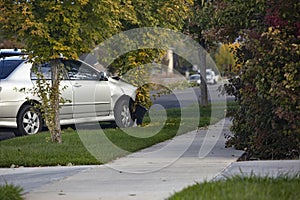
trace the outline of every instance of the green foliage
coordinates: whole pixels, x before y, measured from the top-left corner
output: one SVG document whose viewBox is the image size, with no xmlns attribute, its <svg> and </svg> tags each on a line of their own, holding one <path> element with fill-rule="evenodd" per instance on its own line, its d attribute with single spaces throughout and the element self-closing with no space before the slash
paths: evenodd
<svg viewBox="0 0 300 200">
<path fill-rule="evenodd" d="M 194 1 L 194 3 L 190 8 L 190 12 L 187 19 L 186 20 L 184 28 L 184 31 L 191 37 L 202 45 L 203 45 L 203 41 L 208 42 L 210 42 L 204 36 L 205 31 L 210 27 L 211 22 L 211 18 L 213 14 L 214 10 L 212 6 L 211 7 L 211 2 L 210 0 L 205 2 L 203 1 Z"/>
<path fill-rule="evenodd" d="M 205 34 L 206 38 L 211 41 L 220 41 L 224 43 L 232 43 L 236 40 L 238 36 L 244 37 L 244 33 L 250 30 L 254 30 L 259 32 L 265 28 L 264 22 L 264 18 L 268 4 L 268 0 L 246 0 L 248 1 L 240 0 L 214 0 L 212 5 L 210 6 L 211 12 L 208 29 L 206 29 Z"/>
<path fill-rule="evenodd" d="M 174 30 L 180 30 L 184 24 L 187 16 L 190 11 L 190 6 L 194 4 L 192 0 L 176 0 L 178 1 L 166 0 L 162 1 L 162 0 L 156 1 L 158 0 L 133 0 L 133 6 L 137 16 L 138 21 L 137 26 L 140 27 L 157 27 L 168 28 Z M 131 23 L 131 27 L 127 27 L 131 29 L 133 25 Z"/>
<path fill-rule="evenodd" d="M 21 194 L 23 190 L 23 189 L 17 186 L 11 185 L 12 184 L 8 184 L 4 185 L 0 185 L 0 199 L 3 200 L 22 200 L 24 199 Z"/>
<path fill-rule="evenodd" d="M 263 159 L 275 159 L 298 158 L 300 153 L 300 108 L 299 110 L 300 100 L 299 96 L 300 90 L 300 72 L 299 67 L 300 63 L 299 56 L 300 58 L 299 44 L 294 44 L 294 39 L 291 35 L 287 35 L 286 30 L 280 30 L 271 28 L 268 32 L 263 33 L 258 43 L 258 48 L 253 47 L 253 52 L 257 53 L 260 59 L 253 59 L 247 62 L 244 69 L 245 70 L 241 78 L 243 85 L 240 91 L 241 97 L 239 100 L 240 108 L 234 117 L 234 121 L 232 129 L 236 134 L 233 140 L 237 148 L 247 148 L 249 156 L 256 157 Z"/>
<path fill-rule="evenodd" d="M 280 0 L 275 0 L 264 5 L 267 13 L 263 12 L 257 14 L 264 16 L 262 25 L 244 33 L 245 39 L 237 55 L 239 64 L 243 64 L 239 77 L 232 79 L 231 84 L 227 88 L 228 93 L 235 95 L 239 106 L 233 117 L 233 125 L 231 130 L 234 132 L 234 137 L 227 143 L 238 148 L 246 150 L 248 159 L 292 159 L 299 158 L 300 152 L 300 99 L 299 95 L 300 91 L 300 44 L 299 19 L 300 15 L 295 13 L 300 7 L 300 3 L 295 0 L 283 5 Z M 296 14 L 293 17 L 290 13 Z M 248 27 L 243 23 L 244 28 Z"/>
<path fill-rule="evenodd" d="M 220 71 L 223 73 L 227 72 L 228 73 L 232 71 L 233 71 L 233 65 L 234 67 L 236 63 L 233 51 L 234 51 L 234 45 L 223 44 L 219 47 L 219 48 L 216 54 L 215 53 L 215 58 L 216 64 L 218 67 L 219 71 Z M 237 45 L 237 44 L 235 45 L 236 47 Z"/>
<path fill-rule="evenodd" d="M 61 1 L 15 1 L 3 0 L 0 4 L 2 11 L 0 22 L 3 26 L 2 30 L 10 36 L 14 36 L 25 44 L 25 48 L 32 53 L 33 58 L 37 56 L 39 60 L 48 61 L 60 57 L 61 54 L 68 58 L 77 58 L 82 52 L 89 52 L 92 47 L 118 31 L 122 25 L 119 19 L 130 20 L 135 20 L 131 13 L 132 10 L 130 2 L 127 2 L 122 6 L 119 1 L 113 0 L 103 1 L 99 2 L 95 0 Z"/>
</svg>

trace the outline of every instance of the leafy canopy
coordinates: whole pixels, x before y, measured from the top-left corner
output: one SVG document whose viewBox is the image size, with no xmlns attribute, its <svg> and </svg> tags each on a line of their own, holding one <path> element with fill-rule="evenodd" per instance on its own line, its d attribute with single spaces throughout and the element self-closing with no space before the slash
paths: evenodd
<svg viewBox="0 0 300 200">
<path fill-rule="evenodd" d="M 4 0 L 0 2 L 1 12 L 0 21 L 6 34 L 14 36 L 25 44 L 25 48 L 31 51 L 41 61 L 57 58 L 62 54 L 68 58 L 77 58 L 81 53 L 90 51 L 94 46 L 113 34 L 119 31 L 122 27 L 121 19 L 131 21 L 134 23 L 136 19 L 132 11 L 132 7 L 130 1 L 126 1 L 122 4 L 116 0 L 104 0 L 100 2 L 95 0 L 80 0 L 50 1 L 30 0 L 32 1 L 18 1 Z"/>
</svg>

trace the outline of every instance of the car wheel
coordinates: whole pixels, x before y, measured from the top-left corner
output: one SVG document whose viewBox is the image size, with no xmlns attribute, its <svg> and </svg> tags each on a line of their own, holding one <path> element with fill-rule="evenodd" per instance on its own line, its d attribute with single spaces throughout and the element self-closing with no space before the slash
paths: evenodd
<svg viewBox="0 0 300 200">
<path fill-rule="evenodd" d="M 132 114 L 129 100 L 127 99 L 121 99 L 123 100 L 119 100 L 116 105 L 114 110 L 114 114 L 116 125 L 121 128 L 130 127 L 133 125 Z"/>
<path fill-rule="evenodd" d="M 31 105 L 25 105 L 19 113 L 18 117 L 17 118 L 17 127 L 18 127 L 15 133 L 17 136 L 28 135 L 32 135 L 38 133 L 42 128 L 42 120 L 40 112 L 35 108 Z"/>
</svg>

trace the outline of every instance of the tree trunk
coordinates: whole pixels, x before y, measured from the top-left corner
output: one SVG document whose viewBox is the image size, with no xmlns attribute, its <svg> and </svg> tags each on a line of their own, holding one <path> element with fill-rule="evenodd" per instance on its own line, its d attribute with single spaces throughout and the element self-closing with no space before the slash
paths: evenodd
<svg viewBox="0 0 300 200">
<path fill-rule="evenodd" d="M 50 105 L 52 109 L 52 122 L 53 127 L 49 128 L 51 136 L 52 142 L 62 143 L 61 129 L 60 125 L 59 114 L 60 92 L 59 90 L 60 80 L 60 64 L 59 60 L 53 60 L 52 62 L 51 60 L 52 71 L 52 75 L 51 73 L 52 79 L 52 90 L 50 96 Z"/>
<path fill-rule="evenodd" d="M 201 80 L 200 89 L 200 105 L 203 106 L 207 106 L 208 104 L 208 94 L 206 78 L 206 52 L 203 48 L 199 48 L 200 66 L 200 75 Z"/>
</svg>

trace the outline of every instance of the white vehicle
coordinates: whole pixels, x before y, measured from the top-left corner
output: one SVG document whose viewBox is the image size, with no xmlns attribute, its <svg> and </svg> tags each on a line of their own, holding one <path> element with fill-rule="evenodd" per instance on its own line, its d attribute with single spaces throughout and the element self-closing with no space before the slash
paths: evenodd
<svg viewBox="0 0 300 200">
<path fill-rule="evenodd" d="M 217 82 L 217 76 L 216 76 L 214 71 L 210 69 L 207 69 L 206 72 L 206 80 L 207 84 L 216 84 Z M 192 84 L 194 83 L 195 84 L 200 85 L 201 81 L 200 71 L 198 74 L 194 74 L 190 76 L 188 82 Z"/>
<path fill-rule="evenodd" d="M 216 84 L 217 82 L 217 77 L 214 71 L 210 69 L 206 69 L 206 80 L 208 84 Z"/>
<path fill-rule="evenodd" d="M 200 74 L 192 74 L 194 75 L 190 75 L 188 80 L 189 84 L 198 85 L 200 85 L 201 81 L 201 77 Z"/>
<path fill-rule="evenodd" d="M 133 125 L 132 108 L 136 93 L 137 88 L 121 80 L 111 78 L 106 76 L 104 72 L 99 71 L 90 65 L 80 60 L 73 60 L 59 59 L 64 66 L 63 80 L 61 82 L 61 87 L 67 87 L 62 92 L 62 97 L 71 101 L 62 105 L 60 112 L 60 121 L 61 125 L 90 122 L 93 121 L 115 121 L 119 127 L 128 127 Z M 37 79 L 36 75 L 32 69 L 36 67 L 44 74 L 45 78 L 50 80 L 51 66 L 46 63 L 42 65 L 34 66 L 23 57 L 19 51 L 9 50 L 0 50 L 0 127 L 4 127 L 15 128 L 15 135 L 20 135 L 35 134 L 40 131 L 44 124 L 39 111 L 33 108 L 34 104 L 41 103 L 37 97 L 17 91 L 16 89 L 24 88 L 28 89 L 33 87 Z M 25 98 L 29 96 L 30 102 Z"/>
</svg>

